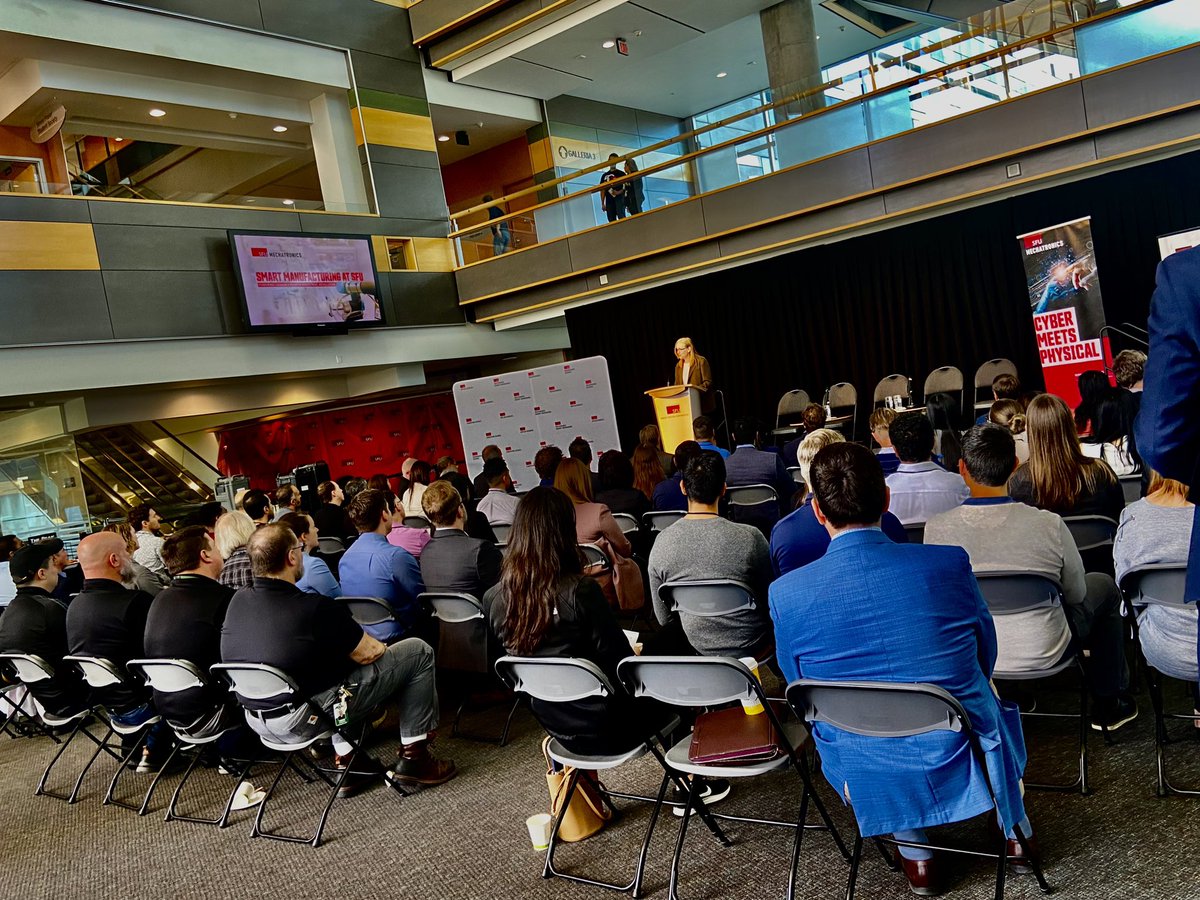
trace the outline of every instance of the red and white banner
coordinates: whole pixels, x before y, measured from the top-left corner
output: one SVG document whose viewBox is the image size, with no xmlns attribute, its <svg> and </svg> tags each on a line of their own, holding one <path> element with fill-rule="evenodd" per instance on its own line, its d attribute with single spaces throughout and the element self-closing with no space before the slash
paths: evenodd
<svg viewBox="0 0 1200 900">
<path fill-rule="evenodd" d="M 580 435 L 592 445 L 593 471 L 602 452 L 620 448 L 606 358 L 598 356 L 574 361 L 455 383 L 454 399 L 466 455 L 468 474 L 473 478 L 482 471 L 482 448 L 490 444 L 501 447 L 517 490 L 527 491 L 540 482 L 532 463 L 535 455 L 544 446 L 557 446 L 566 456 L 569 443 Z"/>
<path fill-rule="evenodd" d="M 1105 322 L 1089 217 L 1019 236 L 1035 333 L 1047 391 L 1062 397 L 1072 408 L 1080 402 L 1077 377 L 1083 371 L 1105 368 L 1105 359 L 1100 332 Z"/>
</svg>

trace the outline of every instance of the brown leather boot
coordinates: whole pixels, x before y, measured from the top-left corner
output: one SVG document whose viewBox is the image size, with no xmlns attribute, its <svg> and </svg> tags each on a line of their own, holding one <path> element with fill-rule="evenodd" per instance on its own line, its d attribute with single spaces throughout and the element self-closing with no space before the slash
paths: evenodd
<svg viewBox="0 0 1200 900">
<path fill-rule="evenodd" d="M 415 743 L 404 745 L 394 768 L 390 775 L 392 779 L 402 784 L 431 786 L 445 783 L 458 774 L 455 765 L 451 760 L 441 760 L 431 754 L 428 740 L 423 740 Z"/>
</svg>

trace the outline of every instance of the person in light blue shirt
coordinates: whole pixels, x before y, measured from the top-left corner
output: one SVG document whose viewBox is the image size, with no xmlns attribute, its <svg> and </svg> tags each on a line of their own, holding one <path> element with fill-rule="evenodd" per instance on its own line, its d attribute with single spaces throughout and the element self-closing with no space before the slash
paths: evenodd
<svg viewBox="0 0 1200 900">
<path fill-rule="evenodd" d="M 723 459 L 728 459 L 732 453 L 716 445 L 714 441 L 714 430 L 711 420 L 706 416 L 702 415 L 693 419 L 693 430 L 696 441 L 702 450 L 710 450 L 719 453 Z"/>
<path fill-rule="evenodd" d="M 300 590 L 309 593 L 314 593 L 333 598 L 341 596 L 342 589 L 325 560 L 311 554 L 318 546 L 319 530 L 309 514 L 301 512 L 286 512 L 278 521 L 291 529 L 296 536 L 304 545 L 304 559 L 303 574 L 295 583 Z"/>
<path fill-rule="evenodd" d="M 393 514 L 388 495 L 381 491 L 368 489 L 358 494 L 350 504 L 349 514 L 360 535 L 338 562 L 343 596 L 376 597 L 385 600 L 393 609 L 394 621 L 364 627 L 368 634 L 385 643 L 392 643 L 408 636 L 423 636 L 419 633 L 428 622 L 428 617 L 417 601 L 417 597 L 425 590 L 419 566 L 415 558 L 405 550 L 388 543 L 387 536 L 391 529 Z"/>
<path fill-rule="evenodd" d="M 932 460 L 934 437 L 932 425 L 924 414 L 916 412 L 899 415 L 889 427 L 889 436 L 900 461 L 897 471 L 888 476 L 886 482 L 891 494 L 890 509 L 904 525 L 923 523 L 938 514 L 960 506 L 970 495 L 967 485 L 957 472 L 948 472 Z"/>
</svg>

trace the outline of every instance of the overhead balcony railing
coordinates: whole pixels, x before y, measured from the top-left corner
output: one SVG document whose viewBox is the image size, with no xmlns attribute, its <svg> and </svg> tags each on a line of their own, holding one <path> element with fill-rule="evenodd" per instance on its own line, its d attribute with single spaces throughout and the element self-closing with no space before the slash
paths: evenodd
<svg viewBox="0 0 1200 900">
<path fill-rule="evenodd" d="M 643 179 L 673 179 L 697 186 L 687 198 L 646 208 L 641 217 L 747 182 L 791 171 L 845 152 L 1046 91 L 1110 70 L 1200 44 L 1200 0 L 1141 0 L 1062 25 L 1064 8 L 1074 17 L 1091 7 L 1060 1 L 1037 5 L 1018 0 L 957 25 L 943 26 L 910 41 L 915 50 L 869 67 L 843 74 L 817 88 L 778 99 L 620 156 L 614 163 L 643 163 L 637 172 L 603 184 L 598 179 L 612 164 L 606 160 L 554 179 L 456 212 L 452 221 L 459 270 L 484 265 L 582 233 L 612 226 L 601 207 L 601 191 Z M 464 306 L 520 289 L 514 284 L 487 294 L 464 295 Z M 547 200 L 541 197 L 589 177 L 597 183 Z M 733 127 L 756 116 L 771 123 L 746 132 Z M 788 117 L 788 113 L 812 104 L 815 97 L 820 108 Z M 510 240 L 498 239 L 506 225 Z"/>
</svg>

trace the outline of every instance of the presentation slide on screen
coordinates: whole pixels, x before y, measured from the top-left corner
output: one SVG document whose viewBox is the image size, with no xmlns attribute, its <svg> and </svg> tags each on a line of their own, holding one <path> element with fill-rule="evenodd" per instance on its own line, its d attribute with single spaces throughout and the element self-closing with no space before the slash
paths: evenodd
<svg viewBox="0 0 1200 900">
<path fill-rule="evenodd" d="M 1195 247 L 1200 246 L 1200 229 L 1190 229 L 1171 234 L 1160 236 L 1158 240 L 1161 258 L 1165 259 L 1172 254 Z"/>
<path fill-rule="evenodd" d="M 232 238 L 243 287 L 249 325 L 254 326 L 318 325 L 377 322 L 382 318 L 376 292 L 369 239 L 268 235 L 236 235 Z"/>
<path fill-rule="evenodd" d="M 602 452 L 620 447 L 606 358 L 598 356 L 574 361 L 455 383 L 454 396 L 469 474 L 473 478 L 483 470 L 482 447 L 493 443 L 501 448 L 518 491 L 527 491 L 540 482 L 533 465 L 534 456 L 543 446 L 556 445 L 566 456 L 568 445 L 577 435 L 589 440 L 593 454 L 593 471 Z"/>
</svg>

